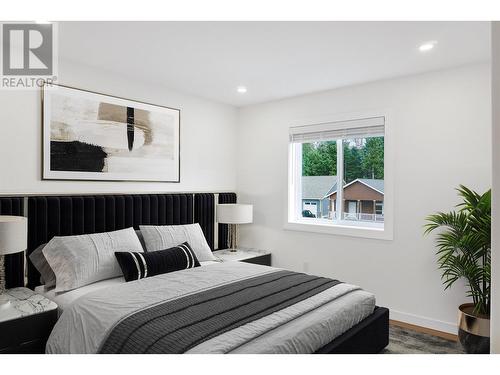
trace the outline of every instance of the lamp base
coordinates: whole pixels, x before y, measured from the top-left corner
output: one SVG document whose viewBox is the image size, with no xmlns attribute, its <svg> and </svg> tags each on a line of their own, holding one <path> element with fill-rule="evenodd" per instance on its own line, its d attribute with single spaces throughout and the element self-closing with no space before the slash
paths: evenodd
<svg viewBox="0 0 500 375">
<path fill-rule="evenodd" d="M 237 248 L 238 238 L 238 224 L 229 224 L 228 233 L 228 244 L 229 248 L 228 250 L 232 252 L 235 252 Z"/>
<path fill-rule="evenodd" d="M 5 275 L 4 260 L 4 256 L 0 254 L 0 310 L 4 309 L 9 307 L 10 303 L 10 301 L 4 293 L 5 293 Z"/>
</svg>

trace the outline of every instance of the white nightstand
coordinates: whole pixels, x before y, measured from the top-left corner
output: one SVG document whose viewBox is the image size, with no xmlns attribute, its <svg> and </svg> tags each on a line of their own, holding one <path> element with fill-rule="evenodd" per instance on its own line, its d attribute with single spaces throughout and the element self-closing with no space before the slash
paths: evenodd
<svg viewBox="0 0 500 375">
<path fill-rule="evenodd" d="M 57 319 L 57 304 L 43 296 L 27 288 L 21 287 L 6 290 L 4 295 L 11 302 L 0 310 L 0 354 L 7 353 L 44 353 L 46 342 Z"/>
<path fill-rule="evenodd" d="M 251 249 L 247 249 L 241 248 L 234 252 L 227 250 L 218 250 L 213 252 L 214 255 L 220 262 L 239 261 L 263 265 L 271 266 L 271 252 L 265 250 Z"/>
</svg>

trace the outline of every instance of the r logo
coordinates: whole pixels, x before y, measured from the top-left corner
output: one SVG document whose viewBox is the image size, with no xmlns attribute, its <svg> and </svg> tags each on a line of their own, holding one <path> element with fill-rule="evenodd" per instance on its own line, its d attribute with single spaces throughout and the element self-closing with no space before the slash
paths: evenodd
<svg viewBox="0 0 500 375">
<path fill-rule="evenodd" d="M 3 68 L 3 75 L 8 76 L 49 76 L 53 74 L 53 51 L 52 24 L 3 24 L 2 40 Z"/>
</svg>

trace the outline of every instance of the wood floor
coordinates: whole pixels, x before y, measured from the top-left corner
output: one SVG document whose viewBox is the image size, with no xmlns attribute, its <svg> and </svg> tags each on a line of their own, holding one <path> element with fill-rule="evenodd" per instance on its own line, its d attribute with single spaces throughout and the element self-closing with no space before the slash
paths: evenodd
<svg viewBox="0 0 500 375">
<path fill-rule="evenodd" d="M 457 341 L 456 335 L 451 335 L 446 333 L 404 323 L 391 321 L 390 328 L 390 344 L 384 349 L 383 354 L 463 354 L 464 352 L 461 346 Z"/>
<path fill-rule="evenodd" d="M 406 329 L 439 337 L 448 340 L 458 342 L 458 336 L 453 334 L 432 329 L 411 324 L 395 320 L 390 320 L 390 325 L 397 326 Z"/>
</svg>

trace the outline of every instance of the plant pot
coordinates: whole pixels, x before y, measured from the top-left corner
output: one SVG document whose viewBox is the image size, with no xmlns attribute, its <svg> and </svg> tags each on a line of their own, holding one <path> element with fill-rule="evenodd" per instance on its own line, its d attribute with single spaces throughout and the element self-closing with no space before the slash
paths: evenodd
<svg viewBox="0 0 500 375">
<path fill-rule="evenodd" d="M 473 303 L 467 303 L 459 306 L 459 330 L 458 334 L 460 342 L 467 353 L 472 354 L 489 354 L 490 350 L 490 317 L 487 315 L 480 315 L 473 313 L 474 307 Z"/>
</svg>

